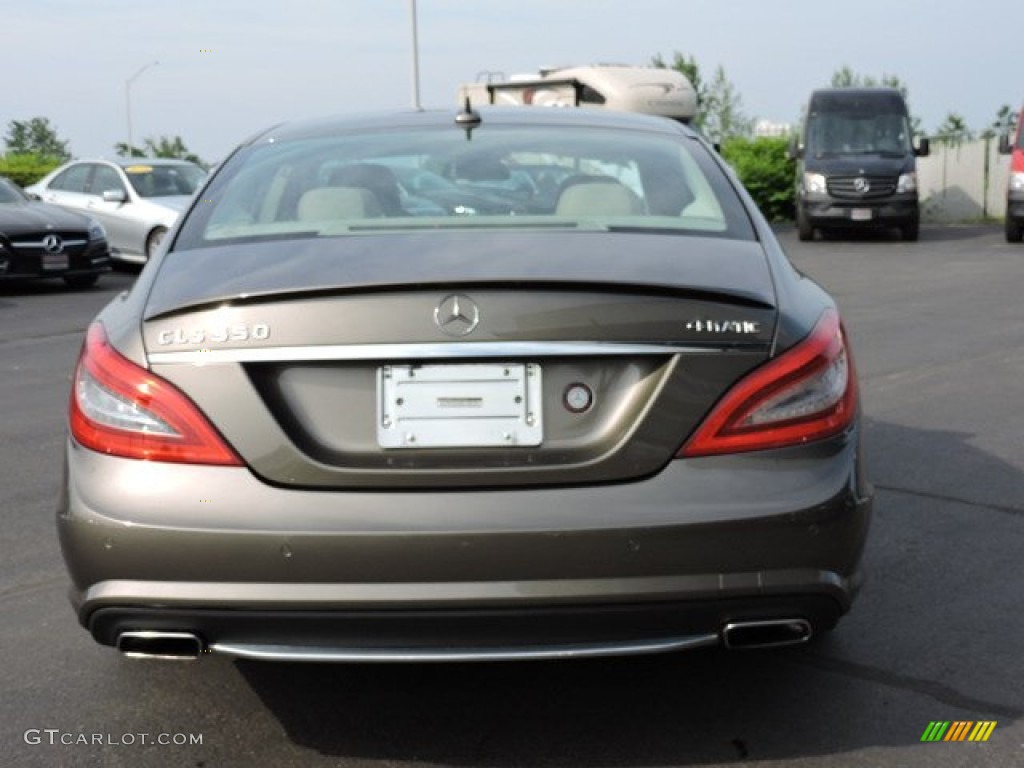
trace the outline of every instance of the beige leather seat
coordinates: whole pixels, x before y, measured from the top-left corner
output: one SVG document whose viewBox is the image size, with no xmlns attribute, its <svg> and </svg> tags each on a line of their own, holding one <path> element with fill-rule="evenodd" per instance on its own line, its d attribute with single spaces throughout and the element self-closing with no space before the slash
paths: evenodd
<svg viewBox="0 0 1024 768">
<path fill-rule="evenodd" d="M 574 180 L 563 188 L 556 203 L 556 215 L 575 216 L 621 216 L 643 214 L 643 204 L 629 188 L 612 178 L 593 177 Z"/>
<path fill-rule="evenodd" d="M 380 217 L 384 215 L 382 208 L 378 200 L 370 190 L 362 187 L 322 187 L 309 190 L 300 197 L 297 208 L 298 220 L 303 221 L 318 221 L 344 219 L 360 219 Z"/>
<path fill-rule="evenodd" d="M 333 186 L 366 188 L 374 194 L 383 209 L 383 214 L 389 216 L 402 216 L 407 215 L 401 204 L 401 195 L 396 177 L 391 169 L 383 165 L 366 163 L 357 163 L 336 168 L 328 177 L 328 185 Z"/>
</svg>

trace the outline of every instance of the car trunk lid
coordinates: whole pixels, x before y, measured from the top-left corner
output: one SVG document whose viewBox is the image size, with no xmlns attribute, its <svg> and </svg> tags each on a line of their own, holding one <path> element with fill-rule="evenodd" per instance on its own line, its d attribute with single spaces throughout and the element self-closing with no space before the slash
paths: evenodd
<svg viewBox="0 0 1024 768">
<path fill-rule="evenodd" d="M 243 262 L 218 248 L 168 254 L 150 299 L 144 333 L 151 366 L 190 395 L 258 475 L 273 483 L 311 487 L 480 487 L 623 481 L 659 471 L 730 384 L 768 357 L 777 314 L 769 271 L 758 243 L 662 235 L 658 236 L 493 234 L 348 238 L 330 242 L 307 240 L 256 244 Z"/>
</svg>

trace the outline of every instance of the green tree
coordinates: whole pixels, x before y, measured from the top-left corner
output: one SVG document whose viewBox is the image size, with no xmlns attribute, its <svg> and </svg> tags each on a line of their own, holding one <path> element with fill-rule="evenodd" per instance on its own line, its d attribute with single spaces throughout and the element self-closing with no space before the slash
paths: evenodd
<svg viewBox="0 0 1024 768">
<path fill-rule="evenodd" d="M 717 67 L 710 82 L 705 82 L 698 64 L 692 55 L 688 56 L 677 50 L 673 52 L 672 60 L 669 64 L 660 53 L 651 58 L 651 67 L 672 69 L 687 77 L 694 89 L 697 97 L 698 113 L 693 123 L 696 128 L 714 140 L 720 142 L 732 136 L 749 135 L 753 122 L 743 113 L 741 97 L 735 87 L 727 77 L 721 65 Z"/>
<path fill-rule="evenodd" d="M 939 143 L 951 146 L 957 146 L 973 138 L 973 134 L 967 125 L 964 117 L 958 113 L 950 112 L 946 116 L 943 122 L 936 130 L 935 140 Z"/>
<path fill-rule="evenodd" d="M 889 87 L 897 89 L 901 94 L 905 101 L 909 103 L 909 88 L 898 76 L 883 73 L 880 78 L 855 72 L 848 65 L 844 65 L 833 73 L 830 82 L 830 86 L 835 88 L 850 87 Z M 912 134 L 919 135 L 923 132 L 921 119 L 917 116 L 911 114 L 910 119 Z"/>
<path fill-rule="evenodd" d="M 856 73 L 847 65 L 843 65 L 840 69 L 836 70 L 833 74 L 830 81 L 830 86 L 835 88 L 848 87 L 857 87 L 864 86 L 864 77 Z"/>
<path fill-rule="evenodd" d="M 190 151 L 180 136 L 169 137 L 164 135 L 156 138 L 150 137 L 144 139 L 142 148 L 135 146 L 129 147 L 126 142 L 119 142 L 114 145 L 115 152 L 119 155 L 129 157 L 147 157 L 180 159 L 195 163 L 200 166 L 207 167 L 200 157 Z"/>
<path fill-rule="evenodd" d="M 981 133 L 981 138 L 988 139 L 1003 135 L 1012 135 L 1016 127 L 1020 115 L 1008 105 L 1005 104 L 1000 107 L 992 124 Z"/>
<path fill-rule="evenodd" d="M 61 164 L 61 160 L 54 157 L 46 157 L 30 153 L 10 154 L 0 156 L 0 176 L 5 176 L 20 186 L 25 187 L 38 181 Z"/>
<path fill-rule="evenodd" d="M 137 146 L 128 146 L 127 142 L 117 142 L 114 146 L 115 153 L 119 156 L 124 157 L 146 157 L 146 150 Z"/>
<path fill-rule="evenodd" d="M 849 66 L 845 65 L 833 73 L 830 83 L 831 87 L 890 87 L 898 89 L 906 100 L 909 93 L 907 86 L 896 75 L 883 74 L 880 78 L 855 72 Z"/>
<path fill-rule="evenodd" d="M 672 61 L 670 65 L 659 52 L 651 60 L 651 66 L 658 68 L 671 69 L 681 73 L 689 80 L 695 91 L 699 108 L 703 106 L 708 96 L 700 71 L 698 64 L 693 56 L 687 56 L 677 50 L 673 52 Z"/>
<path fill-rule="evenodd" d="M 793 181 L 795 174 L 795 161 L 790 159 L 787 152 L 789 141 L 787 137 L 766 137 L 750 138 L 734 136 L 722 143 L 722 156 L 732 167 L 767 219 L 774 221 L 793 219 L 795 210 Z"/>
<path fill-rule="evenodd" d="M 44 117 L 35 117 L 25 121 L 12 120 L 8 125 L 8 132 L 4 139 L 8 154 L 30 154 L 45 158 L 57 159 L 62 162 L 69 160 L 71 156 L 68 146 L 68 142 L 60 139 L 54 126 Z"/>
<path fill-rule="evenodd" d="M 159 158 L 170 158 L 186 160 L 200 165 L 204 165 L 203 161 L 188 149 L 180 136 L 169 137 L 161 136 L 156 139 L 148 138 L 144 142 L 150 154 Z"/>
<path fill-rule="evenodd" d="M 750 135 L 754 121 L 743 113 L 742 100 L 735 87 L 727 77 L 722 66 L 718 66 L 708 87 L 706 101 L 702 111 L 702 130 L 713 140 L 721 143 L 731 138 Z"/>
</svg>

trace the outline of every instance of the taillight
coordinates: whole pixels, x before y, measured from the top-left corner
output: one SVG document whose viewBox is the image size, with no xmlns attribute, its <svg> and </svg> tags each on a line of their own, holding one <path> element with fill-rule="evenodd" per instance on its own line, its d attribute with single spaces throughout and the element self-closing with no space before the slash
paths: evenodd
<svg viewBox="0 0 1024 768">
<path fill-rule="evenodd" d="M 241 466 L 242 462 L 190 399 L 170 383 L 125 358 L 110 345 L 102 325 L 96 322 L 89 329 L 75 373 L 70 400 L 70 431 L 77 442 L 92 450 L 121 457 L 166 462 Z"/>
<path fill-rule="evenodd" d="M 680 458 L 760 450 L 800 444 L 834 435 L 846 429 L 854 419 L 857 406 L 857 382 L 852 359 L 838 315 L 833 309 L 824 312 L 810 335 L 789 350 L 750 373 L 730 389 L 679 452 Z"/>
</svg>

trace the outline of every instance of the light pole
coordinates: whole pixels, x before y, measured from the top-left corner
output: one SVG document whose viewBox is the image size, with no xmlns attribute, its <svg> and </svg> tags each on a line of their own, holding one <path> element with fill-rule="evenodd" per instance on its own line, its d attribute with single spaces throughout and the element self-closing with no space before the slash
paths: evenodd
<svg viewBox="0 0 1024 768">
<path fill-rule="evenodd" d="M 412 41 L 412 65 L 413 109 L 417 110 L 421 110 L 420 99 L 418 49 L 417 18 L 417 11 L 416 0 L 410 0 Z"/>
<path fill-rule="evenodd" d="M 127 144 L 126 151 L 128 156 L 131 157 L 133 153 L 133 138 L 130 89 L 133 82 L 151 67 L 159 64 L 159 61 L 153 61 L 140 68 L 136 73 L 126 80 L 125 85 L 125 99 L 126 111 L 127 133 Z"/>
</svg>

